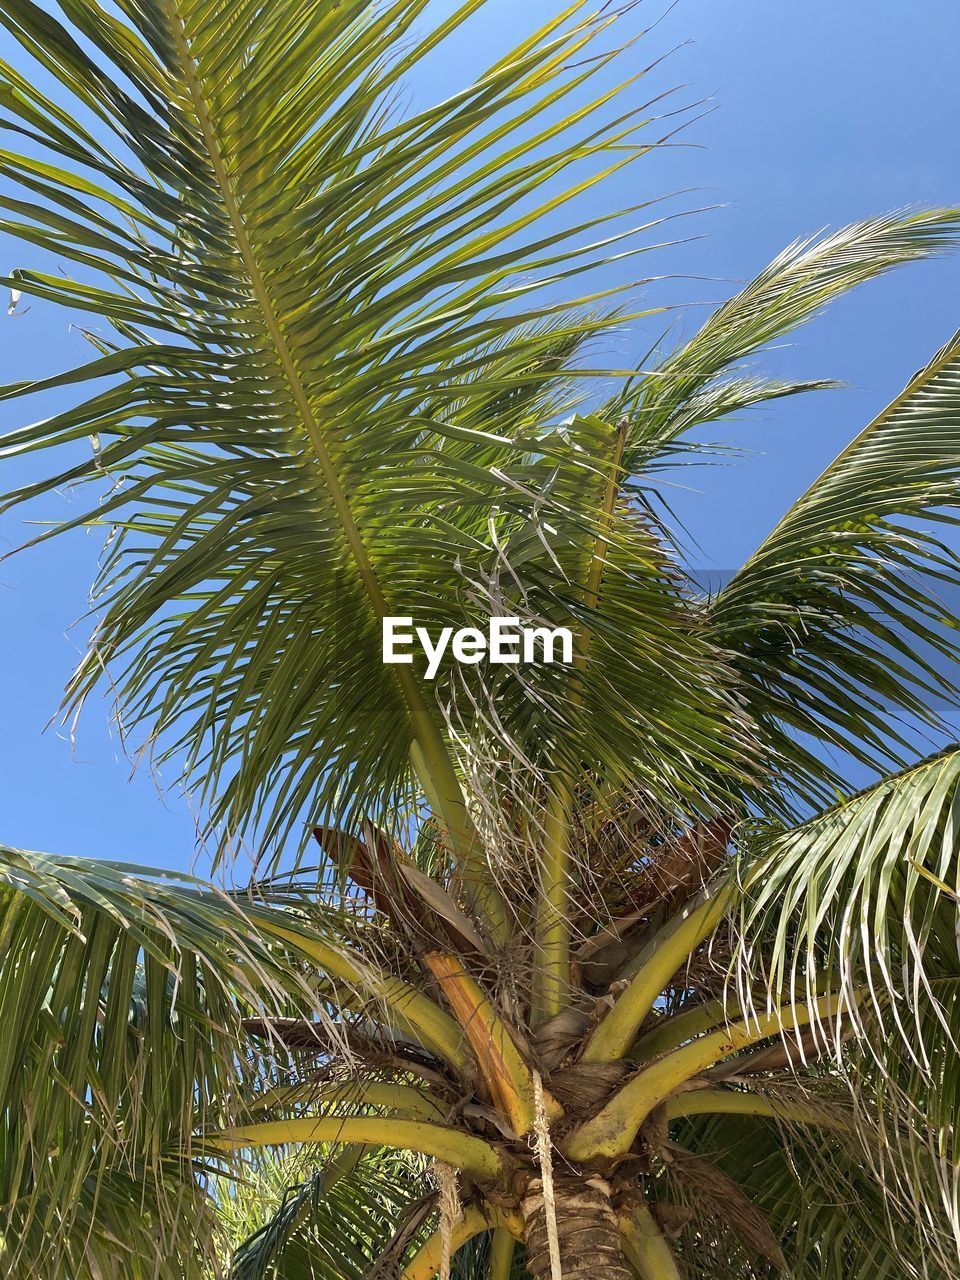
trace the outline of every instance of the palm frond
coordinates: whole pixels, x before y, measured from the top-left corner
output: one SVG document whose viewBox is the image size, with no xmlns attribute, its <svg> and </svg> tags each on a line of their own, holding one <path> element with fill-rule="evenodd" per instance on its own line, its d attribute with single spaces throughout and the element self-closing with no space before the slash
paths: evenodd
<svg viewBox="0 0 960 1280">
<path fill-rule="evenodd" d="M 43 1195 L 32 1192 L 13 1205 L 4 1206 L 0 1234 L 0 1273 L 29 1280 L 130 1280 L 157 1276 L 158 1258 L 181 1280 L 208 1280 L 220 1274 L 218 1254 L 224 1243 L 224 1231 L 213 1199 L 198 1186 L 192 1169 L 181 1161 L 170 1160 L 158 1168 L 130 1162 L 111 1168 L 99 1163 L 77 1188 L 68 1177 L 60 1184 L 54 1175 Z M 0 1160 L 14 1162 L 20 1157 L 0 1139 Z M 68 1203 L 58 1197 L 68 1192 L 76 1197 Z"/>
<path fill-rule="evenodd" d="M 598 464 L 544 415 L 570 402 L 569 360 L 585 339 L 626 317 L 602 313 L 602 296 L 548 302 L 549 289 L 611 256 L 610 237 L 589 243 L 590 221 L 547 234 L 540 220 L 657 142 L 642 133 L 650 108 L 619 109 L 610 90 L 590 98 L 589 81 L 616 53 L 598 44 L 618 15 L 570 8 L 448 100 L 403 118 L 391 106 L 398 84 L 479 6 L 471 0 L 433 31 L 413 35 L 425 0 L 372 4 L 276 3 L 263 12 L 206 0 L 158 0 L 125 9 L 122 24 L 93 0 L 67 4 L 65 26 L 27 0 L 3 0 L 0 19 L 82 108 L 98 117 L 98 141 L 18 72 L 2 72 L 8 127 L 43 144 L 49 163 L 12 153 L 2 170 L 26 195 L 9 198 L 6 230 L 75 264 L 76 278 L 18 271 L 17 289 L 98 315 L 120 334 L 90 366 L 45 380 L 45 388 L 108 384 L 76 407 L 7 436 L 11 454 L 95 441 L 93 453 L 11 496 L 16 503 L 83 480 L 110 486 L 105 498 L 71 523 L 99 522 L 113 531 L 95 599 L 102 612 L 92 649 L 71 687 L 80 702 L 112 667 L 127 725 L 141 724 L 193 776 L 225 835 L 275 849 L 307 819 L 379 817 L 408 798 L 412 746 L 433 807 L 463 859 L 475 845 L 443 731 L 450 681 L 427 682 L 422 665 L 383 665 L 381 619 L 409 615 L 432 633 L 472 621 L 465 601 L 516 529 L 548 529 L 551 511 L 593 532 L 589 484 L 543 492 L 543 460 L 555 456 L 567 477 L 589 476 Z M 522 748 L 532 705 L 562 709 L 565 690 L 552 671 L 541 689 L 536 672 L 502 713 Z M 645 723 L 621 717 L 622 742 L 594 732 L 592 754 L 638 762 L 662 717 L 655 708 Z M 688 697 L 691 747 L 737 775 L 743 745 L 712 729 Z M 638 606 L 622 636 L 608 626 L 610 653 L 656 688 Z"/>
<path fill-rule="evenodd" d="M 905 1204 L 875 1171 L 875 1162 L 859 1143 L 845 1136 L 785 1127 L 765 1120 L 724 1117 L 697 1118 L 674 1128 L 675 1138 L 682 1147 L 707 1155 L 710 1161 L 744 1193 L 778 1239 L 788 1262 L 788 1274 L 798 1280 L 867 1280 L 868 1276 L 884 1280 L 945 1280 L 954 1272 L 956 1249 L 949 1220 L 942 1215 L 925 1216 L 922 1204 Z M 707 1214 L 692 1185 L 682 1186 L 667 1167 L 663 1183 L 663 1199 L 681 1209 L 677 1249 L 690 1274 L 766 1277 L 777 1274 L 735 1242 L 733 1231 L 718 1224 L 724 1206 L 715 1204 Z M 935 1179 L 933 1164 L 928 1162 L 925 1173 Z"/>
<path fill-rule="evenodd" d="M 839 749 L 867 766 L 879 769 L 914 758 L 914 741 L 903 721 L 944 734 L 940 710 L 953 695 L 957 652 L 954 615 L 938 593 L 955 589 L 960 577 L 958 558 L 936 535 L 936 525 L 954 525 L 960 487 L 960 344 L 954 338 L 825 470 L 709 606 L 716 637 L 731 652 L 766 740 L 781 754 L 785 783 L 805 798 L 828 795 L 833 774 L 825 759 L 826 751 Z"/>
<path fill-rule="evenodd" d="M 232 1234 L 240 1239 L 231 1253 L 230 1280 L 367 1280 L 374 1265 L 400 1225 L 405 1210 L 431 1192 L 425 1162 L 375 1148 L 363 1151 L 349 1169 L 341 1169 L 328 1159 L 306 1167 L 301 1156 L 275 1158 L 252 1171 L 245 1180 L 224 1189 L 225 1203 L 221 1212 Z"/>
<path fill-rule="evenodd" d="M 955 829 L 960 788 L 960 750 L 950 749 L 843 801 L 819 817 L 759 844 L 743 914 L 742 934 L 755 940 L 740 947 L 744 962 L 763 966 L 770 990 L 788 999 L 799 992 L 841 989 L 856 995 L 860 1013 L 879 1016 L 902 1053 L 935 1073 L 941 1090 L 958 1028 L 953 1026 L 954 986 L 960 978 L 956 905 L 939 886 L 960 884 L 960 861 Z M 957 1104 L 956 1089 L 941 1097 L 944 1118 Z M 924 1010 L 940 1010 L 940 1016 L 925 1024 Z"/>
<path fill-rule="evenodd" d="M 676 465 L 687 454 L 693 462 L 701 462 L 705 451 L 722 455 L 736 452 L 732 445 L 705 445 L 687 438 L 698 428 L 717 421 L 735 419 L 759 405 L 815 391 L 837 389 L 842 383 L 827 379 L 785 381 L 745 374 L 723 378 L 694 391 L 677 403 L 671 419 L 671 432 L 669 448 L 663 447 L 654 455 L 643 459 L 644 467 L 639 486 L 649 488 L 649 478 L 664 468 Z"/>
<path fill-rule="evenodd" d="M 70 1240 L 79 1274 L 83 1274 L 86 1234 L 94 1227 L 91 1250 L 107 1249 L 113 1231 L 134 1251 L 159 1233 L 185 1249 L 183 1267 L 198 1266 L 210 1241 L 191 1239 L 177 1225 L 184 1214 L 210 1215 L 188 1159 L 197 1122 L 229 1122 L 248 1076 L 241 1013 L 289 1003 L 302 981 L 262 925 L 255 925 L 225 896 L 180 878 L 121 865 L 2 849 L 0 853 L 0 1011 L 6 1031 L 0 1051 L 0 1198 L 8 1253 L 23 1267 L 47 1258 L 37 1239 Z M 143 1229 L 123 1235 L 123 1203 L 136 1183 L 143 1183 Z M 23 1240 L 26 1257 L 18 1255 L 16 1241 Z"/>
<path fill-rule="evenodd" d="M 763 976 L 772 992 L 802 1003 L 827 984 L 849 991 L 857 1004 L 839 1028 L 819 1027 L 819 1041 L 832 1047 L 858 1095 L 877 1099 L 865 1122 L 884 1136 L 897 1179 L 909 1187 L 916 1169 L 935 1159 L 946 1162 L 940 1192 L 949 1214 L 959 1222 L 956 1179 L 949 1174 L 959 1160 L 954 1123 L 960 1097 L 957 1046 L 960 1035 L 960 965 L 956 903 L 940 887 L 960 883 L 956 827 L 960 777 L 960 752 L 952 748 L 839 804 L 825 814 L 762 845 L 743 917 L 742 959 L 752 977 Z"/>
<path fill-rule="evenodd" d="M 714 311 L 698 332 L 660 362 L 646 378 L 626 388 L 609 412 L 629 412 L 632 423 L 627 455 L 627 473 L 642 473 L 663 464 L 681 438 L 693 428 L 767 400 L 836 384 L 820 382 L 769 383 L 760 378 L 743 381 L 735 372 L 744 360 L 792 331 L 845 292 L 900 265 L 955 248 L 960 219 L 955 208 L 881 216 L 790 245 L 740 291 Z"/>
</svg>

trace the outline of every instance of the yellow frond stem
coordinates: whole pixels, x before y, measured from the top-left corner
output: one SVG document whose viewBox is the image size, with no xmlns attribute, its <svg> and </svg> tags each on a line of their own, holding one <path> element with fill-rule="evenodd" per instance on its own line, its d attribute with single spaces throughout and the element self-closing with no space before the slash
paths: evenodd
<svg viewBox="0 0 960 1280">
<path fill-rule="evenodd" d="M 704 940 L 717 926 L 731 905 L 734 895 L 726 885 L 698 906 L 683 912 L 660 931 L 642 954 L 637 972 L 588 1041 L 583 1057 L 583 1062 L 603 1062 L 622 1059 L 630 1052 L 640 1028 L 671 978 Z"/>
<path fill-rule="evenodd" d="M 348 984 L 375 1000 L 380 1001 L 401 1020 L 408 1025 L 425 1046 L 438 1054 L 460 1074 L 469 1074 L 473 1063 L 459 1027 L 455 1021 L 424 994 L 402 980 L 380 971 L 359 957 L 354 958 L 345 949 L 332 946 L 315 935 L 299 929 L 277 927 L 275 920 L 271 918 L 271 931 L 314 962 L 323 972 Z"/>
<path fill-rule="evenodd" d="M 424 958 L 437 980 L 472 1048 L 495 1105 L 507 1117 L 514 1132 L 521 1135 L 532 1130 L 535 1119 L 534 1083 L 532 1071 L 515 1043 L 510 1027 L 500 1016 L 477 982 L 466 972 L 461 959 L 441 952 L 431 952 Z M 545 1095 L 549 1119 L 559 1118 L 563 1111 L 550 1095 Z"/>
<path fill-rule="evenodd" d="M 749 1092 L 730 1089 L 698 1089 L 669 1098 L 664 1105 L 667 1118 L 671 1120 L 699 1115 L 720 1114 L 759 1117 L 767 1117 L 789 1123 L 805 1125 L 838 1131 L 847 1131 L 853 1128 L 851 1119 L 841 1114 L 836 1107 L 817 1106 L 815 1102 L 808 1103 L 765 1096 Z"/>
<path fill-rule="evenodd" d="M 241 1126 L 204 1135 L 203 1144 L 208 1151 L 226 1154 L 248 1148 L 308 1143 L 354 1143 L 420 1152 L 446 1163 L 484 1181 L 496 1181 L 508 1168 L 508 1160 L 494 1146 L 474 1136 L 439 1124 L 388 1117 L 308 1117 Z"/>
<path fill-rule="evenodd" d="M 831 995 L 823 997 L 810 1006 L 789 1006 L 719 1030 L 683 1046 L 642 1070 L 625 1084 L 596 1116 L 578 1128 L 564 1145 L 563 1150 L 570 1159 L 580 1162 L 598 1158 L 613 1158 L 628 1152 L 641 1126 L 654 1109 L 687 1081 L 700 1072 L 758 1042 L 799 1026 L 834 1015 L 843 1005 L 842 997 Z"/>
<path fill-rule="evenodd" d="M 249 1107 L 251 1114 L 277 1108 L 301 1105 L 320 1107 L 343 1104 L 376 1108 L 389 1111 L 400 1118 L 442 1121 L 445 1115 L 445 1108 L 423 1091 L 414 1086 L 378 1081 L 345 1081 L 334 1083 L 308 1083 L 269 1091 L 252 1100 Z"/>
<path fill-rule="evenodd" d="M 536 931 L 536 953 L 538 961 L 534 974 L 532 1004 L 532 1024 L 537 1027 L 560 1013 L 570 1001 L 570 900 L 571 870 L 570 841 L 574 789 L 566 778 L 557 781 L 551 791 L 545 817 Z"/>
<path fill-rule="evenodd" d="M 509 1230 L 502 1226 L 498 1226 L 494 1231 L 491 1245 L 490 1268 L 489 1280 L 510 1280 L 513 1264 L 516 1242 Z"/>
<path fill-rule="evenodd" d="M 720 1000 L 710 1000 L 677 1014 L 663 1018 L 661 1023 L 635 1041 L 628 1055 L 632 1059 L 638 1062 L 648 1061 L 680 1046 L 691 1039 L 714 1028 L 726 1019 L 726 1004 Z"/>
<path fill-rule="evenodd" d="M 488 1208 L 483 1210 L 474 1206 L 464 1210 L 453 1232 L 451 1246 L 452 1254 L 476 1236 L 494 1227 L 497 1233 L 494 1238 L 495 1249 L 498 1236 L 503 1232 L 512 1245 L 514 1239 L 520 1238 L 522 1227 L 519 1217 Z M 441 1233 L 438 1229 L 420 1248 L 415 1256 L 402 1271 L 399 1280 L 433 1280 L 440 1268 L 443 1245 Z M 496 1273 L 491 1272 L 491 1280 L 500 1280 Z"/>
<path fill-rule="evenodd" d="M 634 1203 L 627 1214 L 621 1215 L 620 1222 L 625 1256 L 642 1280 L 680 1280 L 680 1271 L 673 1251 L 644 1204 Z"/>
</svg>

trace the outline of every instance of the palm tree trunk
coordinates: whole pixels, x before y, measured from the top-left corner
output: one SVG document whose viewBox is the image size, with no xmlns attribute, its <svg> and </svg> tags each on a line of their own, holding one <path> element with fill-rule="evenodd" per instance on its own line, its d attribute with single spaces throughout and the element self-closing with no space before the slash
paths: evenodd
<svg viewBox="0 0 960 1280">
<path fill-rule="evenodd" d="M 611 1187 L 599 1177 L 555 1179 L 553 1188 L 556 1210 L 557 1239 L 562 1280 L 636 1280 L 622 1253 L 619 1222 L 611 1203 Z M 550 1242 L 543 1184 L 539 1178 L 529 1184 L 522 1203 L 525 1242 L 528 1250 L 528 1269 L 533 1280 L 557 1280 L 551 1269 Z"/>
</svg>

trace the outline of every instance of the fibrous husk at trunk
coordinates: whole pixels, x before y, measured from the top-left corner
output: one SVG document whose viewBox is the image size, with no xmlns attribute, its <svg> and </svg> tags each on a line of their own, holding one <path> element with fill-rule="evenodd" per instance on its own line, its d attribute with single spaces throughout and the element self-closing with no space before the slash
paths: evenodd
<svg viewBox="0 0 960 1280">
<path fill-rule="evenodd" d="M 557 1177 L 553 1187 L 562 1280 L 635 1280 L 622 1254 L 619 1222 L 611 1203 L 611 1187 L 599 1177 L 579 1178 Z M 528 1252 L 528 1269 L 533 1280 L 556 1280 L 551 1267 L 543 1184 L 540 1179 L 532 1179 L 522 1201 L 525 1241 Z"/>
<path fill-rule="evenodd" d="M 619 1086 L 633 1067 L 630 1062 L 576 1064 L 553 1072 L 549 1079 L 551 1091 L 569 1116 L 587 1116 L 596 1110 Z"/>
<path fill-rule="evenodd" d="M 655 906 L 669 916 L 682 905 L 684 901 L 703 887 L 726 856 L 734 824 L 729 817 L 721 816 L 698 826 L 664 848 L 658 856 L 651 859 L 630 895 L 635 910 L 647 911 Z"/>
<path fill-rule="evenodd" d="M 306 1050 L 319 1054 L 327 1045 L 328 1041 L 323 1034 L 324 1029 L 321 1024 L 304 1019 L 279 1017 L 268 1019 L 255 1017 L 243 1019 L 243 1028 L 246 1033 L 258 1039 L 272 1040 L 285 1049 L 298 1050 Z"/>
<path fill-rule="evenodd" d="M 582 1043 L 590 1027 L 591 1014 L 595 1001 L 589 1000 L 581 1006 L 572 1005 L 539 1027 L 534 1036 L 533 1043 L 540 1065 L 548 1072 L 557 1068 L 570 1051 Z"/>
</svg>

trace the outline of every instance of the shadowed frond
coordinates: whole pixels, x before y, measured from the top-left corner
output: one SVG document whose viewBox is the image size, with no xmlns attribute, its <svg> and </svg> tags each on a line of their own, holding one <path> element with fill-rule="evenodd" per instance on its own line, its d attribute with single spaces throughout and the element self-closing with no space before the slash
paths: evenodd
<svg viewBox="0 0 960 1280">
<path fill-rule="evenodd" d="M 432 1189 L 424 1161 L 379 1149 L 357 1150 L 345 1165 L 343 1156 L 328 1156 L 306 1171 L 302 1157 L 277 1157 L 252 1171 L 246 1180 L 224 1189 L 227 1200 L 221 1215 L 238 1242 L 233 1250 L 229 1275 L 234 1280 L 369 1280 L 374 1265 L 400 1227 L 407 1210 L 426 1199 L 429 1214 Z"/>
<path fill-rule="evenodd" d="M 0 1274 L 33 1280 L 129 1280 L 156 1276 L 159 1257 L 180 1280 L 208 1280 L 220 1274 L 218 1257 L 225 1235 L 214 1201 L 198 1187 L 192 1169 L 177 1161 L 170 1161 L 160 1168 L 126 1162 L 122 1167 L 106 1168 L 101 1165 L 74 1190 L 75 1199 L 68 1203 L 25 1196 L 26 1203 L 4 1207 L 0 1236 Z M 0 1161 L 18 1158 L 0 1143 Z M 59 1195 L 63 1189 L 51 1179 L 52 1194 Z"/>
<path fill-rule="evenodd" d="M 130 867 L 0 848 L 0 1013 L 5 1031 L 0 1049 L 1 1233 L 12 1265 L 41 1267 L 47 1256 L 37 1242 L 49 1238 L 74 1251 L 78 1275 L 98 1275 L 83 1242 L 93 1225 L 92 1251 L 109 1255 L 114 1232 L 132 1258 L 169 1237 L 171 1249 L 183 1250 L 185 1274 L 194 1275 L 213 1239 L 209 1232 L 194 1238 L 179 1225 L 185 1215 L 209 1219 L 212 1211 L 189 1166 L 190 1141 L 199 1119 L 223 1123 L 235 1114 L 247 1074 L 241 1013 L 287 1002 L 304 987 L 262 921 L 254 926 L 227 897 L 171 877 Z M 142 1203 L 142 1222 L 134 1232 L 125 1230 L 130 1195 Z"/>
<path fill-rule="evenodd" d="M 698 1118 L 674 1128 L 677 1142 L 689 1150 L 707 1154 L 709 1160 L 745 1194 L 781 1246 L 787 1262 L 787 1274 L 797 1280 L 906 1280 L 948 1280 L 955 1266 L 947 1258 L 956 1257 L 950 1223 L 941 1215 L 924 1216 L 922 1183 L 915 1184 L 916 1204 L 903 1203 L 874 1171 L 872 1160 L 858 1141 L 815 1130 L 786 1129 L 767 1120 L 716 1116 Z M 704 1206 L 693 1186 L 682 1186 L 668 1168 L 661 1195 L 677 1207 L 678 1253 L 693 1275 L 772 1277 L 781 1273 L 763 1263 L 756 1246 L 745 1254 L 734 1233 L 717 1227 L 722 1205 Z M 926 1176 L 936 1181 L 933 1162 L 927 1161 Z"/>
</svg>

